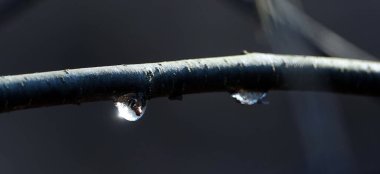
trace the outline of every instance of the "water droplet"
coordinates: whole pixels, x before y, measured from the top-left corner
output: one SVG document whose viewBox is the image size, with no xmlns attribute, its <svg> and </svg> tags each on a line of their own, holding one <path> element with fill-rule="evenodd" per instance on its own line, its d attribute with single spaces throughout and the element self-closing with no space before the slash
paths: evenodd
<svg viewBox="0 0 380 174">
<path fill-rule="evenodd" d="M 246 105 L 262 104 L 266 104 L 268 102 L 263 101 L 267 94 L 266 92 L 252 91 L 242 90 L 240 90 L 230 95 L 240 103 Z"/>
<path fill-rule="evenodd" d="M 146 101 L 145 97 L 143 93 L 129 93 L 124 95 L 120 96 L 115 99 L 115 105 L 117 108 L 119 117 L 123 118 L 129 121 L 135 121 L 141 118 L 143 115 L 146 109 Z"/>
</svg>

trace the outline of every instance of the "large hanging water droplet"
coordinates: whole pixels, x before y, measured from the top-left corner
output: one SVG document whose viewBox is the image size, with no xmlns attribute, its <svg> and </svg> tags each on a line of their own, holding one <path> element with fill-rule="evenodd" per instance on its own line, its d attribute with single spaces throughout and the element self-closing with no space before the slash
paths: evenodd
<svg viewBox="0 0 380 174">
<path fill-rule="evenodd" d="M 262 104 L 266 104 L 268 102 L 263 101 L 267 94 L 266 92 L 252 91 L 242 90 L 240 90 L 230 95 L 240 103 L 246 105 Z"/>
<path fill-rule="evenodd" d="M 141 118 L 143 115 L 146 109 L 146 102 L 145 97 L 143 93 L 129 93 L 124 95 L 123 95 L 115 99 L 115 105 L 117 108 L 119 117 L 123 118 L 129 121 L 135 121 Z"/>
</svg>

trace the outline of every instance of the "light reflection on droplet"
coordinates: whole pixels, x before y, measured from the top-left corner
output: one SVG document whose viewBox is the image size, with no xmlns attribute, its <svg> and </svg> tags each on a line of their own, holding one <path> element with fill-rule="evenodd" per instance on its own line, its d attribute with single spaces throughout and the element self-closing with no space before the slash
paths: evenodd
<svg viewBox="0 0 380 174">
<path fill-rule="evenodd" d="M 238 101 L 238 102 L 242 104 L 247 105 L 262 104 L 267 102 L 262 101 L 264 100 L 262 99 L 266 97 L 267 93 L 263 92 L 254 91 L 240 90 L 235 93 L 231 94 L 231 98 L 232 97 Z"/>
<path fill-rule="evenodd" d="M 143 115 L 146 109 L 146 103 L 145 99 L 143 95 L 139 93 L 129 93 L 124 95 L 117 98 L 116 97 L 115 104 L 116 108 L 117 106 L 118 112 L 118 116 L 129 121 L 135 121 L 141 118 Z"/>
</svg>

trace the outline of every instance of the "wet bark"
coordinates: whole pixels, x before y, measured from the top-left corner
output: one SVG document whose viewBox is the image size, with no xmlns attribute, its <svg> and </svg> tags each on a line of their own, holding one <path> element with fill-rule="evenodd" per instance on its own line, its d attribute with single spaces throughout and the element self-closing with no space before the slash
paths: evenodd
<svg viewBox="0 0 380 174">
<path fill-rule="evenodd" d="M 29 74 L 6 76 L 0 77 L 0 112 L 4 112 L 22 109 L 65 104 L 78 104 L 85 102 L 104 100 L 112 100 L 116 97 L 126 93 L 139 92 L 144 93 L 147 99 L 166 96 L 172 99 L 179 99 L 184 94 L 224 91 L 231 92 L 241 89 L 259 91 L 282 90 L 317 91 L 376 96 L 380 95 L 380 62 L 347 59 L 304 56 L 281 55 L 254 53 L 244 55 L 184 60 L 167 62 L 127 65 L 122 65 L 76 69 Z M 322 80 L 324 85 L 318 83 Z"/>
</svg>

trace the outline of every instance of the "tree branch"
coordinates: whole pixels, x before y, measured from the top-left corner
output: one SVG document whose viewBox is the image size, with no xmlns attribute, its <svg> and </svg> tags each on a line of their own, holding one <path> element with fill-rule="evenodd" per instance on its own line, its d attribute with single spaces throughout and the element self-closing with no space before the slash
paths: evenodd
<svg viewBox="0 0 380 174">
<path fill-rule="evenodd" d="M 148 99 L 156 97 L 168 96 L 172 99 L 185 94 L 220 91 L 235 91 L 241 89 L 262 91 L 279 90 L 320 91 L 365 95 L 380 96 L 380 63 L 369 61 L 303 56 L 278 55 L 257 53 L 243 55 L 212 58 L 196 59 L 167 62 L 130 65 L 123 65 L 100 67 L 76 69 L 0 77 L 0 112 L 53 105 L 70 104 L 103 100 L 111 100 L 115 97 L 126 93 L 137 92 L 145 93 Z M 319 84 L 322 80 L 327 86 Z"/>
</svg>

